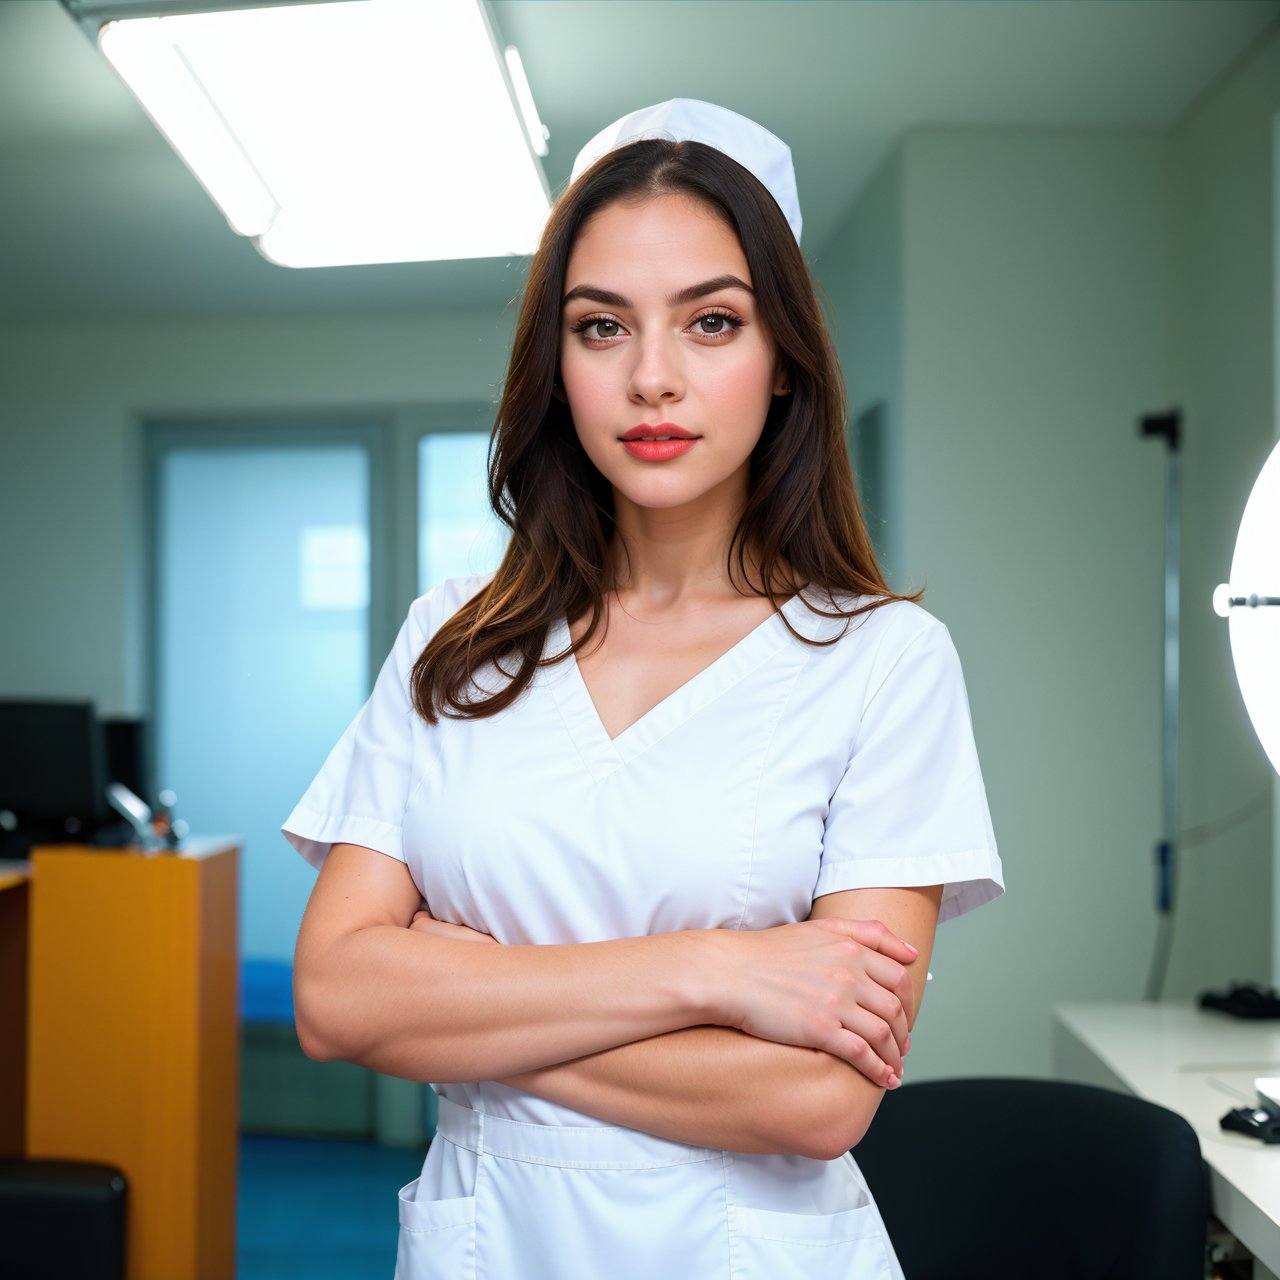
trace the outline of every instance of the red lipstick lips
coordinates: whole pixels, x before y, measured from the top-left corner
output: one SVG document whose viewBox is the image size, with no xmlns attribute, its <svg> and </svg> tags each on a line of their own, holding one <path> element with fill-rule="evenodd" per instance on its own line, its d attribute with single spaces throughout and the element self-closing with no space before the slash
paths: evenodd
<svg viewBox="0 0 1280 1280">
<path fill-rule="evenodd" d="M 621 438 L 624 442 L 645 438 L 651 439 L 665 437 L 670 437 L 683 440 L 692 440 L 698 438 L 694 434 L 672 423 L 662 423 L 655 425 L 643 423 L 628 430 Z"/>
<path fill-rule="evenodd" d="M 629 430 L 621 439 L 624 449 L 635 458 L 650 462 L 664 462 L 675 458 L 689 451 L 700 438 L 673 424 L 663 423 L 655 426 L 641 424 Z"/>
</svg>

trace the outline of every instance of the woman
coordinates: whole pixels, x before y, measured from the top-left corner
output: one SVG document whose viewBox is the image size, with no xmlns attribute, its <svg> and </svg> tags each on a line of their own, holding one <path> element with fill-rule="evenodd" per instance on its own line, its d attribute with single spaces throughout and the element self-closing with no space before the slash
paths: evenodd
<svg viewBox="0 0 1280 1280">
<path fill-rule="evenodd" d="M 441 1120 L 420 1177 L 401 1191 L 397 1280 L 687 1277 L 694 1280 L 901 1276 L 877 1211 L 851 1155 L 886 1088 L 898 1087 L 937 924 L 1003 891 L 958 659 L 944 626 L 883 583 L 860 515 L 843 440 L 845 407 L 839 372 L 798 244 L 800 221 L 788 148 L 758 125 L 710 104 L 679 100 L 623 118 L 585 148 L 532 261 L 495 432 L 490 492 L 513 537 L 495 576 L 448 580 L 414 603 L 372 694 L 285 825 L 287 838 L 321 871 L 297 940 L 295 993 L 299 1038 L 310 1057 L 347 1060 L 438 1087 Z"/>
</svg>

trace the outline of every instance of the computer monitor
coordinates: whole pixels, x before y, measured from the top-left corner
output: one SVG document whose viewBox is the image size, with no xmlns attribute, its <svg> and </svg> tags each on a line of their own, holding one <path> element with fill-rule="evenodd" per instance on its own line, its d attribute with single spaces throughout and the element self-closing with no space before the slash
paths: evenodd
<svg viewBox="0 0 1280 1280">
<path fill-rule="evenodd" d="M 104 793 L 107 780 L 105 734 L 92 702 L 67 700 L 1 700 L 0 705 L 0 811 L 6 810 L 15 816 L 19 828 L 71 835 L 88 833 L 112 816 Z"/>
<path fill-rule="evenodd" d="M 149 723 L 141 717 L 111 717 L 102 720 L 105 737 L 107 781 L 121 783 L 155 810 L 156 806 L 154 790 Z"/>
</svg>

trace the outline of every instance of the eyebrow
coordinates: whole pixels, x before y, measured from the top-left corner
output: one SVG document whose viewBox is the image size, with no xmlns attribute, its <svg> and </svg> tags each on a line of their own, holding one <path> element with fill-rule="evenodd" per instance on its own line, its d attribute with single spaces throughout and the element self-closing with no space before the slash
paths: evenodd
<svg viewBox="0 0 1280 1280">
<path fill-rule="evenodd" d="M 741 289 L 754 296 L 754 290 L 749 285 L 733 274 L 724 274 L 680 290 L 666 298 L 666 304 L 670 307 L 686 304 L 712 293 L 731 288 Z M 630 309 L 633 304 L 621 295 L 589 284 L 582 284 L 569 291 L 562 300 L 562 307 L 579 298 L 587 299 L 601 304 Z"/>
</svg>

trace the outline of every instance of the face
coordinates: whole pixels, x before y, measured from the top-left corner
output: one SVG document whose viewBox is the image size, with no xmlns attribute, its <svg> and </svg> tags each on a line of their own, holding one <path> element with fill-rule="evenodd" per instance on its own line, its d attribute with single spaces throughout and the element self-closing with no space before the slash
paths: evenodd
<svg viewBox="0 0 1280 1280">
<path fill-rule="evenodd" d="M 626 520 L 628 506 L 652 510 L 704 510 L 734 519 L 747 499 L 748 458 L 760 437 L 771 398 L 788 384 L 757 308 L 746 258 L 735 232 L 708 206 L 683 195 L 662 195 L 638 204 L 614 203 L 597 212 L 581 229 L 567 265 L 560 342 L 561 381 L 579 440 L 590 459 L 613 486 L 617 518 Z M 645 436 L 688 435 L 691 442 L 628 446 L 622 438 L 638 427 Z"/>
</svg>

